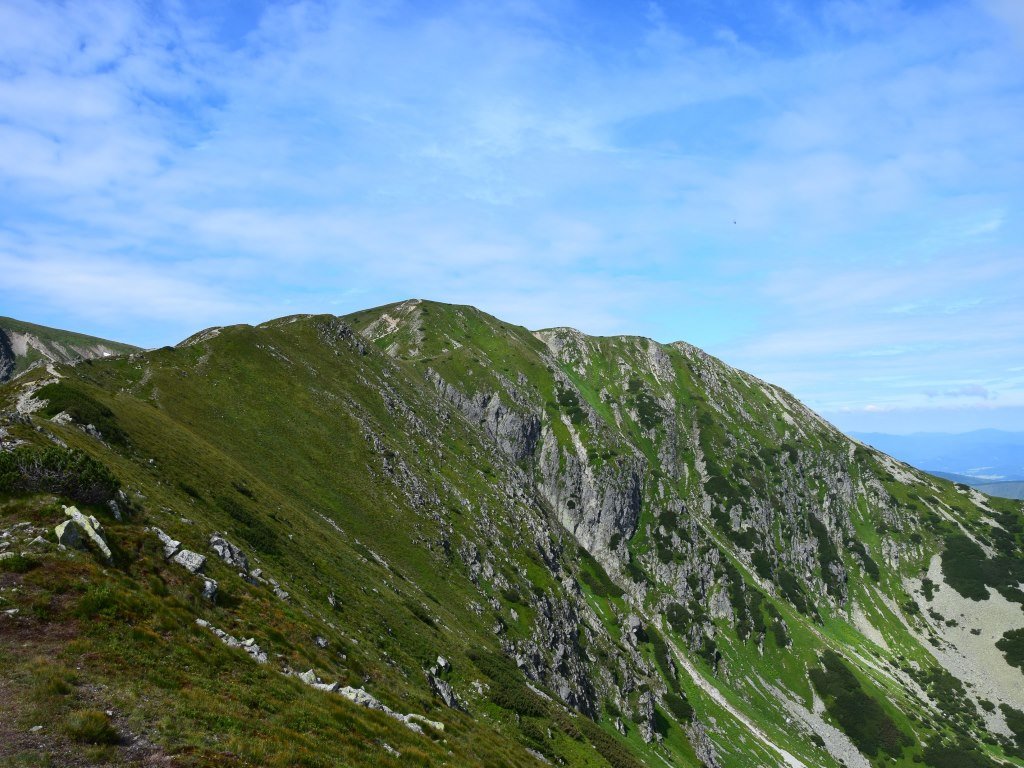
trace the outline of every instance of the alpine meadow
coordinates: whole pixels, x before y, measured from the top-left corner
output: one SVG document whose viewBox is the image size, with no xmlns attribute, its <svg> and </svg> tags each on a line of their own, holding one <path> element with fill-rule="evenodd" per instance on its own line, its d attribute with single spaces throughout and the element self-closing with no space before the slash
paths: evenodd
<svg viewBox="0 0 1024 768">
<path fill-rule="evenodd" d="M 529 331 L 473 308 L 416 299 L 345 315 L 292 315 L 260 324 L 208 328 L 173 346 L 147 351 L 6 319 L 0 320 L 0 702 L 0 765 L 337 766 L 858 767 L 984 768 L 1024 764 L 1024 515 L 1021 504 L 925 474 L 847 437 L 784 391 L 682 342 L 665 345 L 635 336 L 589 336 L 568 327 Z"/>
</svg>

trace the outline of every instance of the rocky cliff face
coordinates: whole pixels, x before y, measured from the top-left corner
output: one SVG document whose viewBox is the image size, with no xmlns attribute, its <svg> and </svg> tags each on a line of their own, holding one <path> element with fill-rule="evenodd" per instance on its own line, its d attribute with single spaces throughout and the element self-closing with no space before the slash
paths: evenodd
<svg viewBox="0 0 1024 768">
<path fill-rule="evenodd" d="M 73 387 L 126 436 L 118 445 L 100 441 L 72 418 L 12 425 L 21 441 L 60 440 L 116 467 L 136 499 L 138 519 L 200 552 L 208 541 L 232 541 L 230 570 L 205 575 L 196 617 L 232 637 L 247 637 L 290 678 L 294 669 L 317 691 L 360 691 L 391 712 L 415 710 L 458 727 L 464 710 L 480 730 L 447 737 L 459 748 L 497 738 L 505 745 L 484 763 L 581 765 L 832 766 L 922 762 L 940 768 L 954 761 L 1020 760 L 1016 726 L 1024 701 L 1000 680 L 1020 676 L 1013 651 L 1022 603 L 1021 505 L 984 498 L 916 471 L 846 438 L 786 393 L 683 343 L 665 345 L 637 337 L 592 338 L 568 328 L 529 332 L 474 310 L 415 300 L 341 317 L 301 316 L 201 333 L 175 348 L 68 369 L 54 386 Z M 39 384 L 30 373 L 4 390 L 11 399 Z M 349 763 L 391 758 L 346 755 Z M 999 599 L 999 620 L 984 618 Z"/>
<path fill-rule="evenodd" d="M 32 366 L 50 363 L 73 363 L 81 360 L 103 358 L 138 350 L 133 346 L 31 324 L 8 318 L 0 317 L 0 382 L 5 382 Z"/>
</svg>

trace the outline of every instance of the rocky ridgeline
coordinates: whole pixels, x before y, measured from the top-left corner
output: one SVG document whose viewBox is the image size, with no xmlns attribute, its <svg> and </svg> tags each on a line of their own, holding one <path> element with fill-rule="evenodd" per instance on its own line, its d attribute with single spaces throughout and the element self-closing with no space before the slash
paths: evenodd
<svg viewBox="0 0 1024 768">
<path fill-rule="evenodd" d="M 852 669 L 884 695 L 845 690 L 864 712 L 879 699 L 916 714 L 908 721 L 938 744 L 941 718 L 958 718 L 956 736 L 973 749 L 992 733 L 1009 739 L 1013 694 L 980 673 L 961 686 L 954 643 L 973 638 L 971 609 L 949 599 L 959 616 L 938 616 L 929 590 L 957 589 L 955 577 L 945 580 L 944 536 L 958 535 L 990 562 L 1013 549 L 1011 517 L 844 437 L 791 396 L 684 343 L 665 345 L 637 337 L 592 338 L 569 328 L 529 333 L 471 310 L 411 301 L 346 319 L 295 315 L 251 329 L 210 329 L 168 353 L 165 372 L 140 358 L 127 387 L 162 416 L 173 413 L 176 399 L 159 395 L 184 381 L 194 388 L 176 402 L 212 396 L 204 387 L 242 388 L 247 382 L 224 377 L 240 361 L 283 378 L 258 394 L 283 414 L 258 414 L 256 432 L 224 409 L 182 418 L 189 431 L 211 428 L 210 444 L 273 445 L 254 476 L 272 475 L 280 458 L 303 490 L 290 500 L 290 473 L 255 492 L 245 484 L 199 489 L 169 476 L 159 484 L 198 512 L 217 508 L 217 523 L 179 528 L 177 510 L 151 528 L 168 566 L 203 582 L 199 611 L 239 638 L 201 617 L 195 622 L 225 644 L 325 694 L 338 695 L 436 737 L 444 725 L 381 704 L 399 700 L 383 681 L 422 689 L 436 704 L 480 718 L 482 702 L 496 703 L 523 728 L 548 715 L 567 734 L 613 753 L 598 735 L 585 736 L 560 716 L 594 720 L 648 748 L 646 759 L 678 760 L 680 738 L 687 757 L 711 768 L 736 764 L 866 765 L 865 747 L 850 740 L 827 687 Z M 414 618 L 416 658 L 411 668 L 394 659 L 392 624 L 369 622 L 380 637 L 361 635 L 386 672 L 349 678 L 338 625 L 367 619 L 345 612 L 354 591 L 365 606 L 399 599 Z M 255 587 L 247 595 L 306 623 L 309 659 L 298 672 L 285 665 L 281 638 L 256 621 L 229 623 L 232 590 L 224 576 Z M 69 510 L 58 534 L 63 546 L 86 548 L 107 563 L 113 555 L 98 520 Z M 305 446 L 277 444 L 275 431 L 290 434 L 293 419 L 312 444 L 329 423 L 331 447 L 314 467 L 288 464 Z M 414 567 L 458 585 L 459 605 L 435 605 Z M 345 513 L 369 495 L 380 531 Z M 328 576 L 338 556 L 360 576 L 350 584 Z M 552 734 L 524 732 L 535 757 Z M 496 650 L 508 669 L 474 653 Z M 227 466 L 244 467 L 248 456 L 234 451 Z M 468 658 L 491 684 L 475 678 Z M 253 544 L 271 542 L 274 557 Z"/>
<path fill-rule="evenodd" d="M 855 444 L 782 390 L 730 367 L 686 343 L 663 346 L 647 339 L 595 340 L 568 328 L 535 333 L 547 351 L 537 353 L 548 382 L 510 376 L 500 362 L 477 349 L 471 379 L 432 364 L 425 370 L 429 385 L 504 457 L 503 475 L 528 484 L 533 510 L 525 514 L 516 503 L 516 489 L 509 489 L 506 511 L 521 515 L 536 542 L 557 542 L 561 538 L 546 514 L 550 512 L 574 542 L 595 557 L 625 594 L 647 615 L 687 614 L 686 626 L 672 626 L 692 654 L 707 657 L 719 678 L 727 681 L 731 670 L 715 645 L 740 640 L 763 648 L 769 631 L 783 648 L 791 642 L 789 620 L 776 613 L 764 621 L 756 588 L 790 602 L 809 619 L 851 611 L 850 580 L 872 583 L 921 557 L 921 543 L 910 536 L 917 521 L 888 488 L 893 479 L 926 490 L 933 487 L 930 478 Z M 543 558 L 563 584 L 564 592 L 528 600 L 535 621 L 531 640 L 503 640 L 506 651 L 531 678 L 544 683 L 572 708 L 591 713 L 610 697 L 639 724 L 645 740 L 655 739 L 652 705 L 669 692 L 655 669 L 636 651 L 633 632 L 624 633 L 624 644 L 610 642 L 602 624 L 571 586 L 579 575 L 557 555 Z M 425 326 L 409 303 L 366 335 L 396 359 L 415 358 L 421 347 L 405 347 L 403 319 L 415 318 L 418 335 Z M 487 550 L 466 542 L 458 549 L 472 580 L 500 591 L 517 582 Z M 605 645 L 610 658 L 625 672 L 616 680 L 604 674 L 608 665 L 594 666 L 587 648 Z M 893 532 L 874 546 L 865 546 L 859 529 L 866 523 Z M 708 765 L 714 763 L 713 746 L 698 723 L 694 734 Z M 639 621 L 635 614 L 613 617 L 620 626 Z M 481 540 L 493 536 L 481 514 Z M 630 697 L 644 685 L 654 693 Z M 629 546 L 640 537 L 649 547 Z"/>
<path fill-rule="evenodd" d="M 33 366 L 55 363 L 74 363 L 84 360 L 115 356 L 136 349 L 127 345 L 78 334 L 71 334 L 15 321 L 8 318 L 0 318 L 0 383 L 8 381 L 16 375 Z"/>
</svg>

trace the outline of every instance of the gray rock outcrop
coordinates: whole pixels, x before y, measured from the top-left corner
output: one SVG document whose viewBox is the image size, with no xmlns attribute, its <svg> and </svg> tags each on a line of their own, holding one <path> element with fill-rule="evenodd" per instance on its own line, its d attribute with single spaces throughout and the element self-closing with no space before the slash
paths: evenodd
<svg viewBox="0 0 1024 768">
<path fill-rule="evenodd" d="M 245 640 L 239 640 L 236 638 L 212 625 L 207 621 L 198 617 L 195 622 L 198 626 L 207 628 L 226 645 L 232 648 L 239 648 L 243 650 L 254 660 L 259 663 L 267 663 L 268 659 L 267 655 L 256 642 L 254 638 L 249 638 Z"/>
<path fill-rule="evenodd" d="M 112 554 L 100 524 L 94 516 L 87 516 L 80 512 L 77 507 L 65 507 L 65 514 L 69 519 L 56 526 L 55 531 L 58 542 L 65 547 L 77 549 L 93 549 L 108 563 L 112 561 Z"/>
<path fill-rule="evenodd" d="M 190 550 L 180 548 L 172 558 L 173 562 L 177 563 L 188 571 L 193 574 L 198 574 L 204 569 L 206 561 L 206 557 Z"/>
<path fill-rule="evenodd" d="M 228 541 L 222 536 L 218 534 L 211 534 L 209 541 L 211 549 L 225 562 L 232 567 L 237 569 L 243 574 L 249 574 L 249 564 L 248 559 L 244 552 L 238 547 Z"/>
</svg>

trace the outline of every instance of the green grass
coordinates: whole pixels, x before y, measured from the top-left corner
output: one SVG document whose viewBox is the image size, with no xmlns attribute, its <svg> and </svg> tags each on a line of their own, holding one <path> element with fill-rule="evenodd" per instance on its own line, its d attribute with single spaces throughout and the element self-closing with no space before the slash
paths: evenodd
<svg viewBox="0 0 1024 768">
<path fill-rule="evenodd" d="M 114 744 L 119 741 L 119 737 L 109 717 L 105 712 L 87 709 L 73 712 L 68 715 L 64 722 L 64 728 L 72 740 L 85 744 Z"/>
<path fill-rule="evenodd" d="M 716 718 L 713 738 L 726 766 L 764 765 L 772 753 L 671 664 L 672 647 L 681 649 L 727 700 L 809 765 L 836 765 L 809 735 L 788 727 L 786 711 L 756 683 L 762 677 L 810 705 L 807 667 L 816 669 L 833 720 L 870 750 L 872 727 L 883 737 L 875 751 L 907 766 L 920 749 L 895 743 L 931 744 L 962 737 L 977 751 L 983 734 L 962 710 L 962 691 L 944 677 L 924 680 L 963 723 L 959 730 L 923 717 L 924 704 L 853 653 L 882 665 L 910 660 L 927 670 L 929 656 L 874 589 L 904 604 L 903 579 L 918 575 L 950 529 L 922 526 L 931 494 L 970 529 L 984 535 L 980 513 L 946 483 L 934 490 L 888 482 L 871 451 L 853 451 L 782 394 L 770 397 L 755 380 L 683 347 L 657 347 L 636 338 L 570 338 L 557 359 L 529 332 L 465 307 L 426 303 L 393 305 L 348 318 L 356 331 L 376 327 L 383 313 L 399 319 L 394 331 L 364 344 L 329 316 L 229 327 L 207 341 L 73 368 L 51 399 L 124 434 L 107 448 L 75 427 L 38 423 L 110 471 L 138 508 L 124 524 L 94 507 L 122 555 L 106 572 L 86 556 L 42 558 L 37 568 L 13 574 L 26 583 L 18 605 L 44 628 L 80 627 L 66 653 L 89 659 L 66 693 L 51 696 L 62 717 L 73 710 L 117 708 L 169 750 L 212 765 L 231 752 L 242 765 L 394 764 L 379 742 L 398 748 L 412 765 L 534 765 L 526 747 L 569 766 L 660 764 L 659 750 L 680 765 L 697 765 L 682 724 Z M 572 465 L 592 473 L 601 491 L 637 472 L 642 496 L 638 524 L 603 543 L 629 556 L 609 573 L 558 520 L 550 499 L 562 499 L 562 514 L 616 514 L 611 496 L 587 502 L 563 474 Z M 497 397 L 511 413 L 539 418 L 559 478 L 544 478 L 539 454 L 509 456 L 489 431 L 440 398 L 428 367 L 468 397 Z M 445 721 L 445 745 L 277 673 L 281 663 L 370 691 L 390 706 Z M 206 570 L 222 590 L 216 606 L 202 600 L 201 582 L 165 560 L 148 526 L 158 525 L 189 548 L 210 555 Z M 212 531 L 222 532 L 291 595 L 283 602 L 264 584 L 249 584 L 208 550 Z M 558 680 L 579 670 L 594 688 L 596 722 L 556 704 Z M 640 689 L 655 691 L 663 747 L 644 744 L 629 719 Z M 453 663 L 448 680 L 467 703 L 468 714 L 446 709 L 428 688 L 424 672 L 440 654 Z M 238 637 L 255 637 L 274 661 L 262 668 L 193 624 L 198 615 Z M 60 520 L 59 508 L 14 486 L 8 519 Z M 996 507 L 1005 536 L 988 532 L 998 556 L 1011 560 L 1020 535 L 1018 506 Z M 882 631 L 891 650 L 870 643 L 849 624 L 839 599 L 855 600 Z M 642 666 L 634 664 L 621 626 L 627 614 L 647 614 Z M 807 564 L 785 558 L 793 543 L 818 542 Z M 711 598 L 723 589 L 733 619 L 711 618 Z M 881 556 L 886 538 L 907 549 L 896 567 Z M 826 479 L 847 477 L 852 497 L 829 496 Z M 510 656 L 540 670 L 533 691 Z M 828 648 L 848 650 L 843 661 L 817 661 Z M 711 480 L 703 484 L 693 446 L 699 446 Z M 652 348 L 666 355 L 659 376 L 650 367 Z M 66 486 L 31 488 L 72 500 Z M 573 615 L 560 613 L 579 591 L 584 595 Z M 787 404 L 798 429 L 781 417 L 777 398 Z M 88 701 L 90 690 L 110 691 L 111 701 Z M 830 566 L 841 565 L 849 578 L 832 580 Z M 611 727 L 615 716 L 628 724 L 625 737 Z M 571 626 L 553 637 L 555 618 Z M 578 452 L 563 415 L 583 445 Z M 665 623 L 650 611 L 665 605 Z"/>
</svg>

